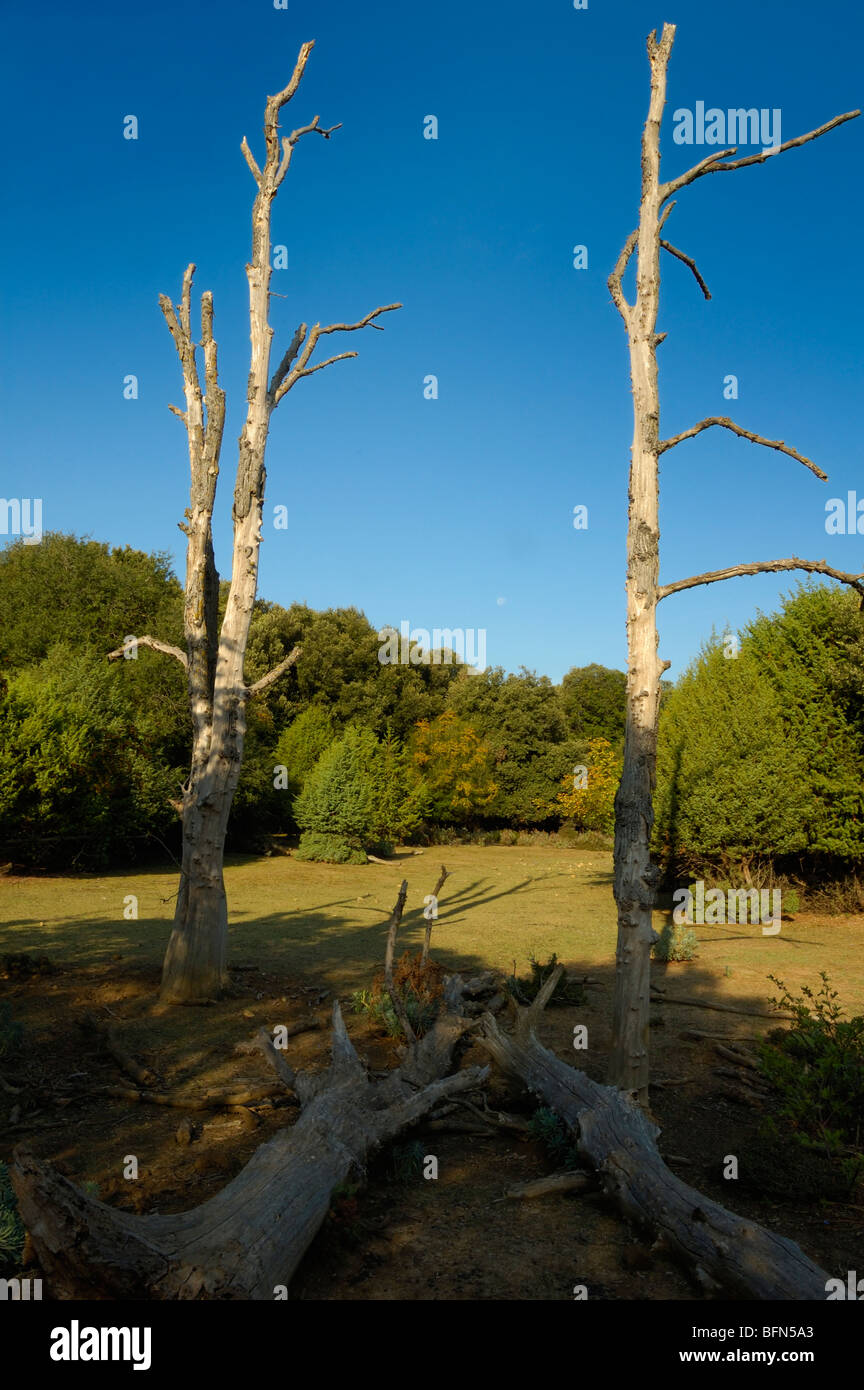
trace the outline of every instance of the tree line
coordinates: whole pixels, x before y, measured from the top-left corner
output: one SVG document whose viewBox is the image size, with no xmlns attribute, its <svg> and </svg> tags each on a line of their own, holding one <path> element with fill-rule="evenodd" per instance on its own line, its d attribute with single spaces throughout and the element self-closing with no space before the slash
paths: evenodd
<svg viewBox="0 0 864 1390">
<path fill-rule="evenodd" d="M 246 755 L 228 831 L 233 850 L 261 850 L 275 835 L 287 836 L 301 857 L 355 863 L 398 843 L 466 834 L 493 839 L 528 830 L 612 832 L 624 729 L 625 674 L 595 664 L 570 670 L 559 684 L 524 669 L 513 675 L 494 667 L 476 675 L 462 664 L 381 665 L 377 629 L 354 607 L 322 611 L 257 601 L 246 656 L 250 683 L 300 644 L 303 659 L 250 705 Z M 0 842 L 5 859 L 35 867 L 91 869 L 178 852 L 178 796 L 188 765 L 191 735 L 183 670 L 143 647 L 132 660 L 108 664 L 105 654 L 123 639 L 152 629 L 169 641 L 181 641 L 183 592 L 166 557 L 52 532 L 37 547 L 15 542 L 0 554 Z M 667 883 L 687 873 L 728 873 L 768 861 L 814 876 L 841 874 L 855 868 L 864 853 L 864 621 L 853 594 L 810 583 L 797 586 L 776 615 L 759 617 L 744 630 L 730 658 L 729 643 L 714 635 L 673 687 L 667 682 L 661 706 L 654 843 Z"/>
</svg>

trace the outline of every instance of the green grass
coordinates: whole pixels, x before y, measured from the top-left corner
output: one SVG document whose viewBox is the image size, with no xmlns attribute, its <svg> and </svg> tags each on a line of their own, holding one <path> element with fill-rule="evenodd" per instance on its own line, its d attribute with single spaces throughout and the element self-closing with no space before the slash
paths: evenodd
<svg viewBox="0 0 864 1390">
<path fill-rule="evenodd" d="M 322 980 L 337 993 L 367 987 L 383 961 L 386 925 L 403 876 L 409 881 L 408 897 L 397 950 L 417 949 L 424 936 L 423 898 L 432 891 L 442 862 L 450 869 L 432 935 L 433 957 L 459 969 L 494 968 L 526 975 L 531 955 L 544 962 L 554 953 L 570 968 L 612 972 L 617 928 L 609 852 L 549 845 L 431 847 L 418 857 L 406 850 L 394 863 L 338 866 L 303 862 L 287 857 L 233 859 L 226 867 L 230 925 L 229 961 Z M 173 869 L 72 877 L 0 878 L 0 952 L 44 952 L 60 965 L 107 966 L 119 955 L 125 965 L 160 965 L 170 930 L 178 873 Z M 712 992 L 759 999 L 763 1008 L 771 992 L 767 974 L 778 971 L 792 984 L 814 977 L 823 968 L 843 981 L 843 1003 L 852 1013 L 864 1010 L 864 940 L 861 917 L 841 918 L 803 912 L 776 937 L 764 938 L 758 925 L 696 926 L 700 959 L 665 967 L 682 992 L 692 991 L 697 980 Z M 124 920 L 124 898 L 136 895 L 140 920 Z M 734 959 L 734 980 L 725 980 L 723 966 Z M 654 927 L 660 931 L 669 914 L 657 912 Z"/>
</svg>

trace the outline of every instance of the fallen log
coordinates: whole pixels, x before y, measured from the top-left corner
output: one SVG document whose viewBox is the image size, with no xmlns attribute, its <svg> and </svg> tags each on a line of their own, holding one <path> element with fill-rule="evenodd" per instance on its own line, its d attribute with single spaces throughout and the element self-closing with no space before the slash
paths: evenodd
<svg viewBox="0 0 864 1390">
<path fill-rule="evenodd" d="M 82 1030 L 99 1038 L 121 1071 L 141 1086 L 148 1087 L 156 1084 L 157 1079 L 154 1073 L 148 1068 L 141 1066 L 121 1045 L 114 1030 L 108 1025 L 100 1022 L 90 1014 L 82 1016 L 79 1025 Z"/>
<path fill-rule="evenodd" d="M 296 1123 L 262 1145 L 233 1181 L 204 1204 L 182 1214 L 139 1216 L 119 1211 L 87 1196 L 46 1162 L 21 1147 L 15 1150 L 11 1176 L 21 1214 L 53 1297 L 132 1300 L 271 1300 L 282 1293 L 327 1214 L 334 1189 L 353 1175 L 362 1174 L 371 1154 L 448 1097 L 478 1087 L 489 1069 L 468 1068 L 447 1077 L 455 1046 L 470 1023 L 461 1017 L 461 982 L 454 976 L 445 982 L 445 1009 L 432 1029 L 409 1049 L 400 1067 L 379 1083 L 372 1081 L 349 1039 L 338 1004 L 334 1005 L 331 1067 L 322 1073 L 293 1072 L 282 1054 L 262 1040 L 262 1049 L 272 1062 L 274 1053 L 302 1107 Z"/>
<path fill-rule="evenodd" d="M 723 1290 L 738 1297 L 763 1300 L 825 1300 L 828 1274 L 807 1257 L 795 1243 L 729 1211 L 685 1183 L 666 1167 L 655 1142 L 660 1130 L 626 1092 L 598 1084 L 565 1063 L 538 1042 L 533 1029 L 557 983 L 560 967 L 544 985 L 531 1008 L 519 1010 L 515 1033 L 506 1035 L 492 1016 L 484 1016 L 476 1039 L 505 1071 L 520 1080 L 562 1118 L 574 1134 L 576 1150 L 597 1172 L 604 1190 L 626 1217 L 652 1233 L 658 1244 L 688 1267 L 703 1287 L 715 1292 Z"/>
</svg>

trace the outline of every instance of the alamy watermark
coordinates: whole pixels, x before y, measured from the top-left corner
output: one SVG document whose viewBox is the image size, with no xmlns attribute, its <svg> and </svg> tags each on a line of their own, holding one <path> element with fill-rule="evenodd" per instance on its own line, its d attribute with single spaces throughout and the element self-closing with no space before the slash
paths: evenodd
<svg viewBox="0 0 864 1390">
<path fill-rule="evenodd" d="M 402 620 L 399 630 L 391 626 L 382 628 L 377 635 L 382 644 L 378 651 L 378 659 L 381 664 L 428 665 L 452 664 L 455 658 L 477 671 L 486 670 L 486 629 L 435 629 L 411 628 L 409 620 Z"/>
<path fill-rule="evenodd" d="M 676 109 L 673 114 L 673 141 L 677 144 L 715 145 L 719 147 L 727 147 L 749 144 L 760 145 L 773 154 L 782 143 L 781 130 L 781 109 L 740 108 L 725 110 L 717 108 L 706 108 L 704 101 L 697 101 L 694 110 L 687 108 Z"/>
<path fill-rule="evenodd" d="M 23 537 L 24 544 L 40 544 L 42 539 L 42 498 L 17 498 L 0 498 L 0 535 L 11 535 Z"/>
<path fill-rule="evenodd" d="M 721 925 L 731 923 L 761 923 L 763 935 L 776 935 L 781 931 L 782 889 L 730 889 L 726 892 L 718 888 L 706 890 L 704 881 L 699 880 L 690 888 L 676 889 L 673 895 L 673 922 L 677 925 Z"/>
</svg>

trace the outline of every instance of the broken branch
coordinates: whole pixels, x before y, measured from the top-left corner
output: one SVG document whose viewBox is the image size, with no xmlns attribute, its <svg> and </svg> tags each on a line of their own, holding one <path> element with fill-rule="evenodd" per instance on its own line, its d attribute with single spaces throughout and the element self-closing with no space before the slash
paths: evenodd
<svg viewBox="0 0 864 1390">
<path fill-rule="evenodd" d="M 711 300 L 711 294 L 694 260 L 667 241 L 661 238 L 659 245 L 687 265 L 691 270 L 706 300 Z"/>
</svg>

